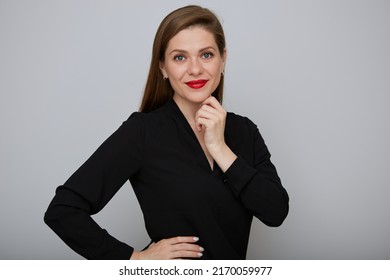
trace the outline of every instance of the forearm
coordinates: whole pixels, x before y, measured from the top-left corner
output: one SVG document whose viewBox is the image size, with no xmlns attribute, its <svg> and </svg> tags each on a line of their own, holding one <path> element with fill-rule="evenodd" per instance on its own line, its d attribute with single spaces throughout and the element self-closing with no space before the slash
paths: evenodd
<svg viewBox="0 0 390 280">
<path fill-rule="evenodd" d="M 287 215 L 289 208 L 289 198 L 287 192 L 283 187 L 272 163 L 268 162 L 268 167 L 260 171 L 248 165 L 243 158 L 239 157 L 224 174 L 224 182 L 230 187 L 233 192 L 254 215 L 266 224 L 270 226 L 279 226 L 283 222 Z"/>
<path fill-rule="evenodd" d="M 225 144 L 218 146 L 220 147 L 209 148 L 209 151 L 215 162 L 216 162 L 223 172 L 226 172 L 233 163 L 237 158 L 236 154 L 234 154 L 232 150 L 224 143 Z"/>
<path fill-rule="evenodd" d="M 140 257 L 140 252 L 134 250 L 132 253 L 131 258 L 130 256 L 130 260 L 138 260 L 142 259 Z"/>
<path fill-rule="evenodd" d="M 98 225 L 92 218 L 88 212 L 84 207 L 82 203 L 76 203 L 75 199 L 71 199 L 67 206 L 65 201 L 59 198 L 65 196 L 64 191 L 63 191 L 53 199 L 53 200 L 45 214 L 44 221 L 69 247 L 79 254 L 88 259 L 128 259 L 132 253 L 133 249 L 126 244 L 116 239 Z M 70 191 L 68 196 L 73 194 Z"/>
</svg>

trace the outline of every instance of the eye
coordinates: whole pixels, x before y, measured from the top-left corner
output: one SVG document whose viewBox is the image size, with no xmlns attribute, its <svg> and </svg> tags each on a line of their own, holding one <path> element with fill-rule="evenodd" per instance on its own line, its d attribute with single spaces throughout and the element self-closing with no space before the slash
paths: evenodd
<svg viewBox="0 0 390 280">
<path fill-rule="evenodd" d="M 204 59 L 209 59 L 213 57 L 213 53 L 209 52 L 204 53 L 202 56 Z"/>
<path fill-rule="evenodd" d="M 182 55 L 176 55 L 175 57 L 174 55 L 174 60 L 177 61 L 184 61 L 185 59 L 186 58 Z"/>
</svg>

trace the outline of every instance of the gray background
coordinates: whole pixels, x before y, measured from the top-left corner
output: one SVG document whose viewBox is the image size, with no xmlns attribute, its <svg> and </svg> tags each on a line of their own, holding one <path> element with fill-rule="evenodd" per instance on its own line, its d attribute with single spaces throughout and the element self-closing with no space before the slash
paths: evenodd
<svg viewBox="0 0 390 280">
<path fill-rule="evenodd" d="M 389 190 L 390 96 L 390 2 L 375 0 L 360 1 L 344 0 L 322 1 L 194 1 L 212 9 L 219 15 L 227 35 L 228 57 L 224 106 L 229 110 L 250 117 L 259 127 L 272 154 L 273 161 L 291 198 L 291 211 L 281 228 L 268 228 L 256 220 L 253 224 L 248 253 L 248 259 L 390 259 Z M 43 215 L 55 191 L 130 114 L 138 109 L 149 66 L 152 40 L 159 23 L 168 12 L 193 1 L 43 1 L 0 0 L 0 7 L 0 222 L 0 259 L 80 259 L 43 222 Z M 148 242 L 139 206 L 128 182 L 95 219 L 114 236 L 140 249 Z"/>
</svg>

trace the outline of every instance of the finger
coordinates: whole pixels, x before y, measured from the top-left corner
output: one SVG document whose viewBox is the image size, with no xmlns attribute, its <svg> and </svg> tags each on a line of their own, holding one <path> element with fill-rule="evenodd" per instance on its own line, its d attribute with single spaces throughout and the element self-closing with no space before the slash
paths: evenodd
<svg viewBox="0 0 390 280">
<path fill-rule="evenodd" d="M 203 252 L 204 250 L 204 248 L 198 245 L 189 243 L 181 243 L 173 245 L 172 246 L 172 251 L 186 251 L 199 252 Z"/>
<path fill-rule="evenodd" d="M 212 113 L 218 113 L 218 110 L 209 104 L 203 104 L 198 111 L 198 112 L 200 111 L 204 111 Z"/>
<path fill-rule="evenodd" d="M 213 127 L 215 123 L 214 121 L 209 119 L 203 118 L 198 118 L 196 121 L 196 126 L 201 128 L 201 129 L 205 128 L 208 129 Z"/>
<path fill-rule="evenodd" d="M 221 106 L 217 107 L 219 108 L 214 107 L 209 104 L 205 104 L 201 106 L 201 108 L 196 112 L 200 114 L 202 112 L 208 112 L 211 114 L 213 114 L 218 117 L 219 120 L 224 120 L 226 117 L 227 113 L 223 107 Z"/>
<path fill-rule="evenodd" d="M 213 96 L 212 96 L 208 98 L 203 102 L 202 101 L 202 105 L 208 105 L 214 108 L 219 111 L 225 111 L 224 109 L 217 99 Z"/>
<path fill-rule="evenodd" d="M 174 251 L 176 252 L 172 252 L 171 256 L 173 259 L 190 258 L 199 258 L 203 256 L 203 253 L 199 252 L 187 251 Z"/>
<path fill-rule="evenodd" d="M 204 118 L 208 119 L 213 120 L 216 122 L 223 122 L 225 118 L 225 114 L 222 112 L 220 112 L 213 108 L 207 105 L 203 105 L 205 106 L 198 110 L 195 116 L 195 120 L 198 118 Z"/>
<path fill-rule="evenodd" d="M 214 108 L 213 111 L 209 111 L 204 109 L 200 109 L 196 114 L 195 116 L 195 120 L 199 118 L 203 118 L 212 120 L 217 121 L 219 120 L 221 116 L 219 114 Z"/>
<path fill-rule="evenodd" d="M 220 104 L 218 100 L 213 96 L 211 96 L 209 97 L 202 102 L 202 104 L 207 104 L 216 103 Z"/>
<path fill-rule="evenodd" d="M 215 120 L 216 121 L 224 121 L 226 117 L 226 112 L 224 111 L 219 111 L 212 107 L 208 105 L 202 105 L 202 107 L 196 112 L 195 116 L 195 120 L 201 117 Z"/>
<path fill-rule="evenodd" d="M 167 239 L 165 240 L 167 240 L 169 244 L 187 243 L 194 243 L 200 240 L 198 239 L 200 238 L 193 236 L 176 236 L 178 237 L 174 237 Z"/>
</svg>

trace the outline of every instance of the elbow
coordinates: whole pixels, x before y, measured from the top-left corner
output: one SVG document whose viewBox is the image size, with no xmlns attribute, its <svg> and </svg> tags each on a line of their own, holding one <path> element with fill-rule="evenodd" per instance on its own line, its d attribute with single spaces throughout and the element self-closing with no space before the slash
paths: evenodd
<svg viewBox="0 0 390 280">
<path fill-rule="evenodd" d="M 63 220 L 67 213 L 65 208 L 59 205 L 51 204 L 50 204 L 44 215 L 43 219 L 45 224 L 55 231 L 55 230 L 63 221 Z"/>
<path fill-rule="evenodd" d="M 273 211 L 268 214 L 271 214 L 267 217 L 262 217 L 264 218 L 262 220 L 265 225 L 272 227 L 278 227 L 282 225 L 288 215 L 289 211 L 289 204 L 287 200 L 284 204 L 280 205 L 273 210 Z"/>
<path fill-rule="evenodd" d="M 286 191 L 284 190 L 282 195 L 279 199 L 279 203 L 277 203 L 274 207 L 272 218 L 268 224 L 267 225 L 271 227 L 278 227 L 282 225 L 288 215 L 289 211 L 289 197 Z"/>
<path fill-rule="evenodd" d="M 49 207 L 45 213 L 43 219 L 45 224 L 51 228 L 57 221 L 57 216 L 54 212 L 53 208 Z"/>
<path fill-rule="evenodd" d="M 288 205 L 287 208 L 282 211 L 280 211 L 278 215 L 276 215 L 267 223 L 266 224 L 271 227 L 278 227 L 282 225 L 286 218 L 288 214 Z"/>
</svg>

